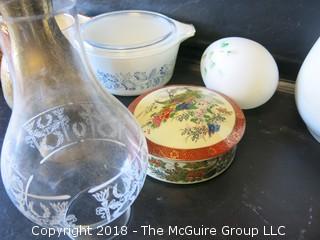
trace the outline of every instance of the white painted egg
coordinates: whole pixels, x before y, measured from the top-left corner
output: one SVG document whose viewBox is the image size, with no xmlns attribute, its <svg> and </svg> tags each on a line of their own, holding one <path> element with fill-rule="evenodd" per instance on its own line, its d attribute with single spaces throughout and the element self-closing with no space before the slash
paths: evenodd
<svg viewBox="0 0 320 240">
<path fill-rule="evenodd" d="M 273 95 L 277 88 L 279 80 L 279 73 L 277 65 L 274 59 L 267 49 L 257 42 L 248 39 L 237 37 L 231 37 L 218 40 L 211 44 L 205 51 L 201 60 L 201 74 L 207 88 L 221 92 L 234 99 L 242 109 L 249 109 L 257 107 L 268 101 Z"/>
</svg>

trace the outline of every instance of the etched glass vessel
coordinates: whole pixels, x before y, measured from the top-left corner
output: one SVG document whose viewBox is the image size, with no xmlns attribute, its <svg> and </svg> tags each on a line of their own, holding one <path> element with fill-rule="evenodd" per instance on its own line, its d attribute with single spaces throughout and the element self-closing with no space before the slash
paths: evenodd
<svg viewBox="0 0 320 240">
<path fill-rule="evenodd" d="M 94 229 L 110 224 L 123 225 L 127 223 L 131 205 L 138 195 L 144 183 L 147 165 L 147 148 L 143 134 L 128 110 L 112 96 L 105 93 L 88 68 L 79 34 L 75 5 L 75 1 L 67 0 L 54 1 L 50 0 L 1 0 L 0 11 L 8 28 L 11 48 L 3 47 L 14 82 L 14 104 L 12 114 L 3 145 L 1 157 L 1 174 L 8 195 L 17 208 L 31 221 L 43 227 L 66 228 L 73 229 L 84 226 Z M 57 26 L 57 15 L 66 14 L 76 22 L 68 29 L 70 42 Z M 2 36 L 1 46 L 7 46 L 8 38 Z M 80 237 L 80 239 L 96 239 L 94 235 Z"/>
</svg>

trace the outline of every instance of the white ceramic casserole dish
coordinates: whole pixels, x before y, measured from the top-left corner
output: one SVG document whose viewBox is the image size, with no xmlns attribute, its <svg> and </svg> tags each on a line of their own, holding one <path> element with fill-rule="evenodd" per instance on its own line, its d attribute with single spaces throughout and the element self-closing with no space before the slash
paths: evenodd
<svg viewBox="0 0 320 240">
<path fill-rule="evenodd" d="M 138 95 L 166 84 L 171 79 L 173 72 L 180 43 L 195 34 L 195 29 L 193 25 L 181 23 L 158 13 L 146 11 L 132 10 L 130 11 L 120 11 L 103 14 L 93 18 L 81 27 L 85 47 L 92 69 L 105 90 L 117 95 L 128 96 Z"/>
</svg>

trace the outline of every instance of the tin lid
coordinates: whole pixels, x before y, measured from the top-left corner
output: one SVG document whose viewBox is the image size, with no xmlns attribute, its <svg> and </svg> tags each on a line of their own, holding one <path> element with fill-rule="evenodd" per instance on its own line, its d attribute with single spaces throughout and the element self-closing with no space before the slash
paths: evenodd
<svg viewBox="0 0 320 240">
<path fill-rule="evenodd" d="M 227 152 L 237 145 L 244 133 L 245 127 L 245 118 L 242 111 L 231 99 L 220 93 L 202 87 L 192 86 L 175 85 L 158 89 L 143 95 L 134 100 L 129 107 L 130 110 L 134 115 L 141 126 L 147 139 L 149 153 L 155 156 L 178 160 L 188 161 L 192 161 L 209 159 Z"/>
</svg>

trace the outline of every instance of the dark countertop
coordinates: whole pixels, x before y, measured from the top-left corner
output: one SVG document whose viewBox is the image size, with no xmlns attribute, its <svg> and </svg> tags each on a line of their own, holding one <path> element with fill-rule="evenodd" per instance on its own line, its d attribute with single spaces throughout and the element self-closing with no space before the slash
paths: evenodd
<svg viewBox="0 0 320 240">
<path fill-rule="evenodd" d="M 247 129 L 245 135 L 238 148 L 235 161 L 227 171 L 218 177 L 207 182 L 186 186 L 167 184 L 154 180 L 148 177 L 142 191 L 132 207 L 133 211 L 129 225 L 129 231 L 138 230 L 138 233 L 132 233 L 121 239 L 261 239 L 320 240 L 320 144 L 312 138 L 297 112 L 294 100 L 294 95 L 278 91 L 269 102 L 257 109 L 245 111 L 247 122 Z M 8 198 L 1 181 L 0 186 L 0 240 L 7 240 L 48 239 L 47 237 L 32 236 L 31 229 L 33 224 L 24 217 L 13 205 Z M 175 236 L 142 237 L 141 225 L 149 225 L 166 229 L 171 225 L 184 227 L 188 225 L 197 226 L 216 227 L 218 232 L 217 236 L 199 238 L 195 237 Z M 179 58 L 171 84 L 180 83 L 202 85 L 198 64 Z M 232 227 L 259 227 L 259 237 L 253 238 L 242 236 L 222 236 L 220 229 L 225 225 Z M 10 115 L 10 111 L 1 95 L 0 104 L 0 141 L 2 142 Z M 284 231 L 287 235 L 280 237 L 263 237 L 263 225 L 270 229 L 271 224 L 275 228 L 282 225 L 286 227 Z M 127 105 L 132 101 L 132 97 L 123 97 L 119 99 Z"/>
</svg>

